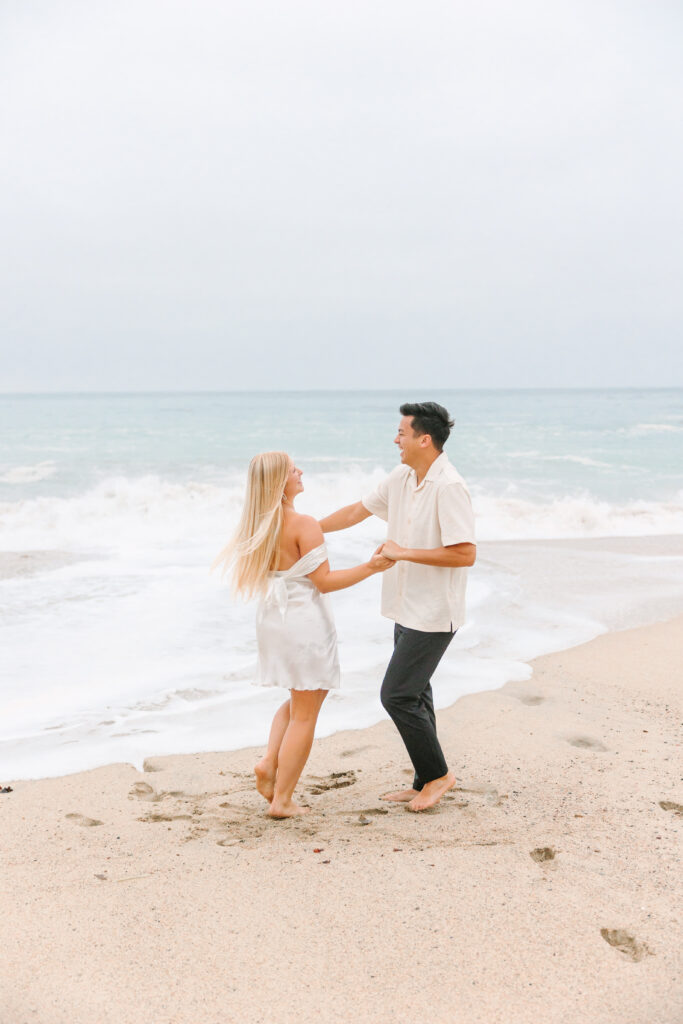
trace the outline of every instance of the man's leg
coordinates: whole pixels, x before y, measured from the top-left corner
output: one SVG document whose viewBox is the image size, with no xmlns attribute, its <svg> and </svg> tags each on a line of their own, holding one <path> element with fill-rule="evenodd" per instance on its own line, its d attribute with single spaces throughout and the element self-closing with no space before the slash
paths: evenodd
<svg viewBox="0 0 683 1024">
<path fill-rule="evenodd" d="M 435 735 L 437 730 L 436 716 L 434 706 L 431 682 L 428 682 L 421 696 L 421 702 L 432 724 Z M 424 783 L 415 772 L 413 783 L 413 789 L 417 792 L 421 791 L 424 785 Z"/>
<path fill-rule="evenodd" d="M 381 798 L 393 802 L 408 802 L 420 792 L 424 787 L 424 783 L 415 772 L 411 789 L 398 791 L 386 794 Z M 432 724 L 435 734 L 436 732 L 436 717 L 434 708 L 431 684 L 429 682 L 421 698 L 421 702 Z"/>
<path fill-rule="evenodd" d="M 445 786 L 444 792 L 453 784 L 436 733 L 436 723 L 431 692 L 430 679 L 452 639 L 452 632 L 430 633 L 409 629 L 396 623 L 394 638 L 394 651 L 382 684 L 381 697 L 383 705 L 398 728 L 414 767 L 418 788 L 388 795 L 388 799 L 417 802 L 411 809 L 423 809 L 437 801 L 432 798 L 437 791 Z M 430 790 L 424 799 L 416 800 L 426 785 Z"/>
<path fill-rule="evenodd" d="M 381 796 L 381 799 L 391 802 L 399 802 L 406 803 L 416 796 L 419 790 L 413 787 L 408 789 L 397 791 L 392 791 Z M 394 650 L 395 652 L 399 639 L 404 629 L 397 623 L 394 624 Z"/>
</svg>

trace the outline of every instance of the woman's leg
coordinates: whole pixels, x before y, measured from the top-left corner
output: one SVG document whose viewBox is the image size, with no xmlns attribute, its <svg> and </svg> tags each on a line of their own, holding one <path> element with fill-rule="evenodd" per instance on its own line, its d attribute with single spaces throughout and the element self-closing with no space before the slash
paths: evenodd
<svg viewBox="0 0 683 1024">
<path fill-rule="evenodd" d="M 314 737 L 315 727 L 320 709 L 328 691 L 323 689 L 314 691 L 292 690 L 290 702 L 290 719 L 280 747 L 274 794 L 269 813 L 272 817 L 286 817 L 306 813 L 307 809 L 296 805 L 292 799 L 295 788 L 309 755 Z"/>
<path fill-rule="evenodd" d="M 269 736 L 267 750 L 264 756 L 254 767 L 254 773 L 256 777 L 256 787 L 259 793 L 270 803 L 273 798 L 275 781 L 278 764 L 279 751 L 290 720 L 290 700 L 288 699 L 278 710 L 273 719 Z"/>
</svg>

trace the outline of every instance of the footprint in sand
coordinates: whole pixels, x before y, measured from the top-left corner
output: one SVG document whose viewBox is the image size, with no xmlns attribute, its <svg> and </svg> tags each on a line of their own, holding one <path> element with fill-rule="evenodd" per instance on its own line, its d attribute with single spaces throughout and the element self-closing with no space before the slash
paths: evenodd
<svg viewBox="0 0 683 1024">
<path fill-rule="evenodd" d="M 533 860 L 538 863 L 542 863 L 554 860 L 557 851 L 551 847 L 540 847 L 530 851 L 530 855 Z"/>
<path fill-rule="evenodd" d="M 151 760 L 145 759 L 143 763 L 143 771 L 147 773 L 158 772 L 164 771 L 161 767 L 155 765 Z"/>
<path fill-rule="evenodd" d="M 348 816 L 356 814 L 360 817 L 382 816 L 389 814 L 389 809 L 384 807 L 372 807 L 359 810 L 350 809 L 336 812 L 337 816 Z"/>
<path fill-rule="evenodd" d="M 241 832 L 234 832 L 229 835 L 216 840 L 216 844 L 222 847 L 241 846 L 248 849 L 250 843 L 260 839 L 264 833 L 264 830 L 255 829 L 246 829 Z"/>
<path fill-rule="evenodd" d="M 84 827 L 90 827 L 99 826 L 104 823 L 100 820 L 91 818 L 75 812 L 73 813 L 67 813 L 65 817 Z"/>
<path fill-rule="evenodd" d="M 345 758 L 358 755 L 372 748 L 370 744 L 341 752 L 339 756 Z"/>
<path fill-rule="evenodd" d="M 522 695 L 517 697 L 520 702 L 528 706 L 537 706 L 544 702 L 544 697 L 537 695 Z"/>
<path fill-rule="evenodd" d="M 638 941 L 631 935 L 624 930 L 601 928 L 600 933 L 606 942 L 621 953 L 628 959 L 634 962 L 642 961 L 646 956 L 655 955 L 649 948 L 646 943 Z"/>
<path fill-rule="evenodd" d="M 224 801 L 219 804 L 219 807 L 225 809 L 237 812 L 242 816 L 251 814 L 252 813 L 251 809 L 240 804 Z"/>
<path fill-rule="evenodd" d="M 659 805 L 663 810 L 667 811 L 671 811 L 678 817 L 683 817 L 683 805 L 672 801 L 660 801 Z"/>
<path fill-rule="evenodd" d="M 183 844 L 201 838 L 209 832 L 209 829 L 205 827 L 197 826 L 189 830 L 191 831 L 180 840 Z"/>
<path fill-rule="evenodd" d="M 136 798 L 145 802 L 158 802 L 168 798 L 186 798 L 189 796 L 183 791 L 176 790 L 170 791 L 162 791 L 158 793 L 154 790 L 152 786 L 144 782 L 137 782 L 129 791 L 128 798 L 132 799 Z M 189 799 L 195 799 L 190 796 Z"/>
<path fill-rule="evenodd" d="M 469 800 L 462 800 L 457 798 L 454 793 L 447 793 L 443 798 L 443 802 L 447 803 L 452 806 L 461 809 L 463 809 L 469 806 Z"/>
<path fill-rule="evenodd" d="M 148 784 L 144 782 L 138 782 L 133 785 L 128 795 L 129 799 L 136 799 L 146 802 L 157 803 L 168 797 L 176 798 L 186 796 L 182 791 L 163 792 L 158 793 Z M 150 809 L 150 811 L 136 820 L 149 823 L 171 822 L 181 820 L 193 820 L 197 814 L 164 812 Z"/>
<path fill-rule="evenodd" d="M 152 786 L 144 782 L 137 782 L 130 790 L 128 796 L 129 799 L 137 798 L 144 801 L 157 802 L 163 798 L 163 794 L 157 794 L 154 790 Z"/>
<path fill-rule="evenodd" d="M 470 787 L 462 787 L 456 786 L 454 790 L 446 798 L 453 798 L 456 793 L 470 793 L 483 796 L 486 802 L 490 806 L 500 806 L 503 800 L 508 799 L 508 794 L 500 795 L 496 787 L 487 783 L 471 783 Z"/>
<path fill-rule="evenodd" d="M 352 770 L 344 772 L 335 772 L 321 779 L 312 785 L 307 787 L 307 792 L 314 795 L 318 795 L 336 789 L 348 787 L 356 783 L 356 772 Z"/>
<path fill-rule="evenodd" d="M 150 812 L 150 813 L 137 819 L 137 820 L 148 823 L 163 822 L 170 822 L 180 820 L 193 820 L 194 816 L 191 814 L 164 814 L 157 812 Z"/>
<path fill-rule="evenodd" d="M 608 748 L 600 741 L 590 737 L 583 736 L 567 737 L 567 742 L 571 745 L 580 749 L 586 749 L 598 752 L 605 752 Z"/>
</svg>

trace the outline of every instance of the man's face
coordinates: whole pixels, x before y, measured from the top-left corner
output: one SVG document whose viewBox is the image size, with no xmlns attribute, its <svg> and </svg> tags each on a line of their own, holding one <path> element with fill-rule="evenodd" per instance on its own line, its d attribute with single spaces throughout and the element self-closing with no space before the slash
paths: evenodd
<svg viewBox="0 0 683 1024">
<path fill-rule="evenodd" d="M 412 467 L 416 457 L 418 457 L 428 441 L 427 435 L 418 435 L 413 432 L 412 423 L 413 418 L 410 416 L 403 416 L 400 421 L 397 434 L 394 443 L 398 445 L 400 452 L 401 462 Z"/>
</svg>

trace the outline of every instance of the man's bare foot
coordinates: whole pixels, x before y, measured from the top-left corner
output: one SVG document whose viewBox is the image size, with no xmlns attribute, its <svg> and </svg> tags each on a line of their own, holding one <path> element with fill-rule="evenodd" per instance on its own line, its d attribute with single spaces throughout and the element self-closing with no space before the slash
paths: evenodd
<svg viewBox="0 0 683 1024">
<path fill-rule="evenodd" d="M 270 803 L 273 801 L 275 779 L 276 773 L 271 762 L 264 757 L 255 765 L 254 770 L 257 791 Z"/>
<path fill-rule="evenodd" d="M 310 808 L 301 806 L 296 804 L 292 801 L 277 804 L 273 801 L 267 813 L 271 817 L 279 819 L 303 815 L 310 813 Z"/>
<path fill-rule="evenodd" d="M 427 783 L 421 791 L 406 805 L 406 809 L 415 812 L 423 811 L 437 804 L 444 794 L 449 790 L 455 786 L 456 778 L 454 772 L 449 772 L 445 776 Z"/>
<path fill-rule="evenodd" d="M 379 798 L 385 801 L 396 802 L 408 802 L 418 795 L 419 791 L 412 788 L 405 790 L 392 792 L 383 795 Z"/>
</svg>

